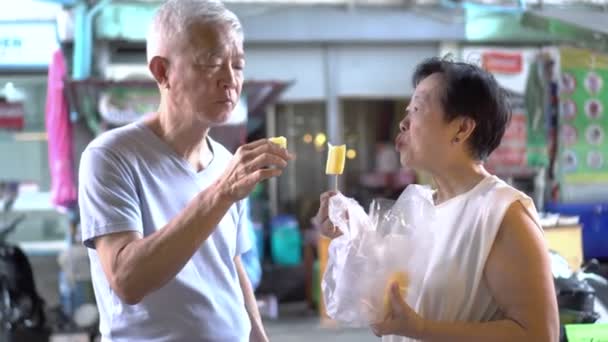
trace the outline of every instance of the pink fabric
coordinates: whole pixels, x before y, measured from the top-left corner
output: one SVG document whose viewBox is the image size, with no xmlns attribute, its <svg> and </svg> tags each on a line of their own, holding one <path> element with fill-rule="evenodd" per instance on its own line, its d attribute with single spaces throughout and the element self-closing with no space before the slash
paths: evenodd
<svg viewBox="0 0 608 342">
<path fill-rule="evenodd" d="M 67 70 L 62 52 L 59 50 L 53 54 L 53 58 L 48 71 L 48 83 L 46 105 L 46 126 L 48 137 L 48 148 L 49 166 L 51 177 L 51 189 L 52 201 L 54 205 L 62 207 L 71 207 L 76 203 L 77 197 L 77 192 L 74 177 L 72 153 L 72 134 L 67 101 L 64 92 L 64 80 Z"/>
</svg>

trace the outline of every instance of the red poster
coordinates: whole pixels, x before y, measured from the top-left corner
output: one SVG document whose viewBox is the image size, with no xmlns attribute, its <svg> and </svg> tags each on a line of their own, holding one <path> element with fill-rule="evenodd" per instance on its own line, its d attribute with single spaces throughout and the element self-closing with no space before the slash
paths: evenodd
<svg viewBox="0 0 608 342">
<path fill-rule="evenodd" d="M 24 108 L 22 103 L 14 103 L 0 102 L 0 129 L 7 130 L 22 130 L 24 127 Z"/>
<path fill-rule="evenodd" d="M 510 124 L 506 130 L 500 145 L 490 156 L 487 161 L 487 165 L 492 169 L 525 167 L 527 164 L 527 146 L 526 148 L 527 135 L 526 116 L 521 112 L 514 112 L 512 116 Z"/>
<path fill-rule="evenodd" d="M 492 52 L 487 52 L 482 54 L 482 65 L 484 69 L 492 73 L 501 74 L 520 74 L 523 70 L 523 57 L 521 53 Z"/>
</svg>

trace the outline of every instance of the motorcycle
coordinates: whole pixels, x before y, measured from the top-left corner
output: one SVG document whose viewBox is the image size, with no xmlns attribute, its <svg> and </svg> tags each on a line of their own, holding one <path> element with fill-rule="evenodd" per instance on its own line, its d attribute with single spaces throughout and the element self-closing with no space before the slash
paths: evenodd
<svg viewBox="0 0 608 342">
<path fill-rule="evenodd" d="M 31 266 L 26 256 L 20 248 L 7 242 L 7 236 L 25 219 L 25 215 L 21 215 L 0 226 L 0 341 L 28 341 L 37 342 L 48 341 L 51 332 L 46 325 L 46 318 L 44 310 L 44 302 L 37 292 L 36 289 Z"/>
<path fill-rule="evenodd" d="M 599 298 L 598 292 L 604 292 L 608 291 L 608 280 L 600 275 L 595 273 L 599 265 L 598 261 L 594 259 L 590 260 L 577 271 L 572 271 L 567 262 L 563 257 L 554 251 L 550 251 L 551 265 L 558 304 L 560 323 L 562 327 L 562 335 L 560 341 L 568 341 L 565 333 L 564 326 L 570 324 L 589 324 L 597 322 L 600 318 L 604 320 L 608 321 L 608 317 L 601 317 L 600 311 L 605 313 L 608 302 L 605 298 Z"/>
</svg>

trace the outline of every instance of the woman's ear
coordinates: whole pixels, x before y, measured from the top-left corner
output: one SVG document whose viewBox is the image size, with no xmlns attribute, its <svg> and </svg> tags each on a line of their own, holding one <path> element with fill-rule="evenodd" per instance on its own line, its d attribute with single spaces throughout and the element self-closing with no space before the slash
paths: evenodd
<svg viewBox="0 0 608 342">
<path fill-rule="evenodd" d="M 160 88 L 165 88 L 167 89 L 171 86 L 169 85 L 168 70 L 169 66 L 168 61 L 165 57 L 155 56 L 149 61 L 149 69 Z"/>
<path fill-rule="evenodd" d="M 457 143 L 462 142 L 466 140 L 471 136 L 474 131 L 476 127 L 476 122 L 472 118 L 466 117 L 461 117 L 456 119 L 457 129 L 455 136 L 453 138 L 452 143 Z"/>
</svg>

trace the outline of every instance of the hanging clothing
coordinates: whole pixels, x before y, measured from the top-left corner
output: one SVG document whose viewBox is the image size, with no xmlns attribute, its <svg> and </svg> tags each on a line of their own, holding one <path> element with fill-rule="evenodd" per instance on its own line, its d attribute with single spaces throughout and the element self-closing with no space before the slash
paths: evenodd
<svg viewBox="0 0 608 342">
<path fill-rule="evenodd" d="M 46 106 L 45 109 L 46 115 L 45 120 L 48 138 L 48 149 L 49 167 L 51 178 L 51 188 L 52 202 L 55 206 L 64 207 L 70 207 L 74 206 L 77 200 L 77 192 L 74 179 L 73 161 L 72 154 L 72 129 L 69 116 L 68 105 L 64 90 L 64 79 L 67 73 L 67 70 L 63 54 L 59 49 L 53 55 L 52 61 L 48 70 L 48 80 Z"/>
</svg>

